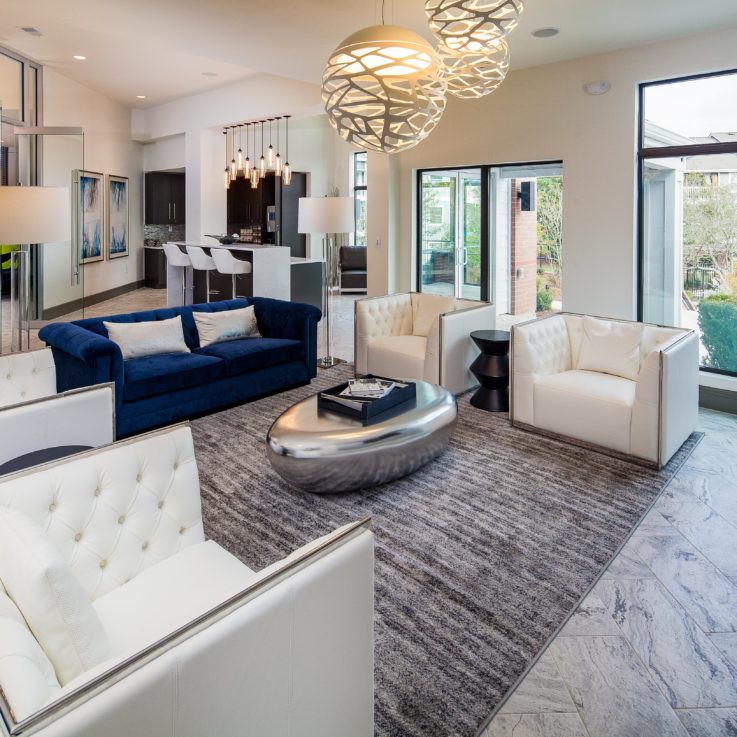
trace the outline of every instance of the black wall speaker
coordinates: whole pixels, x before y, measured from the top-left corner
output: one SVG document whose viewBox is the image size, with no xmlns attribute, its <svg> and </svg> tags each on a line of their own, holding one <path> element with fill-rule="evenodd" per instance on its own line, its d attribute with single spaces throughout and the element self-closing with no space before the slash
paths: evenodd
<svg viewBox="0 0 737 737">
<path fill-rule="evenodd" d="M 530 212 L 534 212 L 536 209 L 536 181 L 525 181 L 520 183 L 520 190 L 518 194 L 520 201 L 520 205 L 521 211 Z"/>
</svg>

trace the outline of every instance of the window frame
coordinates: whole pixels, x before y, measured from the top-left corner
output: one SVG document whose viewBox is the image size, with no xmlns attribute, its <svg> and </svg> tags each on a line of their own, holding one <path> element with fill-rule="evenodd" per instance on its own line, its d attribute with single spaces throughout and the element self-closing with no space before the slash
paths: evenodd
<svg viewBox="0 0 737 737">
<path fill-rule="evenodd" d="M 351 189 L 354 200 L 354 228 L 358 221 L 358 199 L 356 196 L 356 192 L 360 191 L 368 193 L 368 155 L 367 151 L 354 151 L 352 161 L 352 178 Z M 366 183 L 362 185 L 356 185 L 357 161 L 359 156 L 365 156 L 365 162 L 364 178 Z M 352 245 L 357 246 L 362 244 L 358 244 L 358 231 L 354 229 L 352 240 Z M 366 238 L 365 247 L 368 247 L 368 230 L 366 230 Z M 366 198 L 366 210 L 368 210 L 367 196 Z"/>
</svg>

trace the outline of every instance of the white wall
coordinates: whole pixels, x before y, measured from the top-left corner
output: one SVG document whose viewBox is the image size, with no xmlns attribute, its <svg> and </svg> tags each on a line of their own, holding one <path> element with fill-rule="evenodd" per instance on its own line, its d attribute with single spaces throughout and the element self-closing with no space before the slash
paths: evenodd
<svg viewBox="0 0 737 737">
<path fill-rule="evenodd" d="M 181 168 L 185 167 L 185 134 L 180 134 L 161 139 L 157 141 L 143 145 L 143 167 L 145 172 L 154 171 L 162 171 Z"/>
<path fill-rule="evenodd" d="M 87 170 L 128 177 L 130 218 L 129 237 L 130 256 L 88 264 L 84 268 L 84 295 L 88 296 L 143 279 L 143 238 L 142 234 L 143 212 L 142 192 L 143 148 L 141 144 L 133 141 L 131 133 L 131 112 L 129 108 L 71 80 L 50 67 L 45 67 L 43 74 L 43 120 L 45 126 L 79 126 L 85 130 L 84 166 Z M 45 286 L 55 285 L 44 308 L 63 303 L 79 296 L 77 291 L 70 286 L 67 291 L 68 279 L 58 280 L 51 274 L 45 274 Z"/>
<path fill-rule="evenodd" d="M 451 98 L 441 123 L 428 139 L 413 150 L 398 156 L 398 242 L 384 252 L 387 262 L 383 291 L 411 289 L 414 277 L 414 173 L 416 168 L 556 160 L 564 161 L 564 238 L 563 309 L 629 319 L 636 315 L 636 180 L 637 86 L 640 82 L 731 68 L 736 64 L 737 30 L 733 29 L 510 73 L 500 90 L 479 101 L 461 101 Z M 582 92 L 583 83 L 605 79 L 612 83 L 612 92 L 602 97 L 589 97 Z M 385 225 L 373 222 L 373 229 L 388 229 L 389 211 Z M 369 166 L 369 192 L 376 180 Z M 369 210 L 369 221 L 385 214 Z"/>
</svg>

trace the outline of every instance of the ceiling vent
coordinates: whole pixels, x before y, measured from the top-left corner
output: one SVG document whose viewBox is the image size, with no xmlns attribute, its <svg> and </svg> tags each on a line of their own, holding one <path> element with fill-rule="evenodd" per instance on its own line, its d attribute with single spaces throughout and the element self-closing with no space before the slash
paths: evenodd
<svg viewBox="0 0 737 737">
<path fill-rule="evenodd" d="M 37 28 L 30 26 L 25 27 L 20 27 L 20 30 L 32 36 L 39 37 L 43 35 Z"/>
</svg>

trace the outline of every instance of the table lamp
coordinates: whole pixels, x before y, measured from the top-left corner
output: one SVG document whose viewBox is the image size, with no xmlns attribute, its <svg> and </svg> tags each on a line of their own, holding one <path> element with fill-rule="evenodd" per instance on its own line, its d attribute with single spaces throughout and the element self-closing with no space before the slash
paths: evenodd
<svg viewBox="0 0 737 737">
<path fill-rule="evenodd" d="M 324 234 L 325 268 L 323 283 L 323 310 L 325 319 L 326 355 L 318 360 L 318 366 L 325 368 L 330 367 L 342 361 L 332 356 L 331 300 L 338 281 L 337 235 L 353 232 L 355 228 L 355 209 L 353 197 L 308 197 L 299 199 L 298 222 L 298 231 L 302 234 Z"/>
<path fill-rule="evenodd" d="M 0 244 L 34 245 L 39 243 L 68 241 L 71 237 L 71 209 L 69 188 L 60 187 L 18 186 L 0 186 Z M 29 290 L 27 284 L 28 277 L 27 252 L 22 250 L 10 256 L 18 258 L 18 305 L 19 349 L 23 350 L 22 341 L 23 318 L 28 312 Z M 12 342 L 12 320 L 11 322 L 11 344 Z"/>
</svg>

